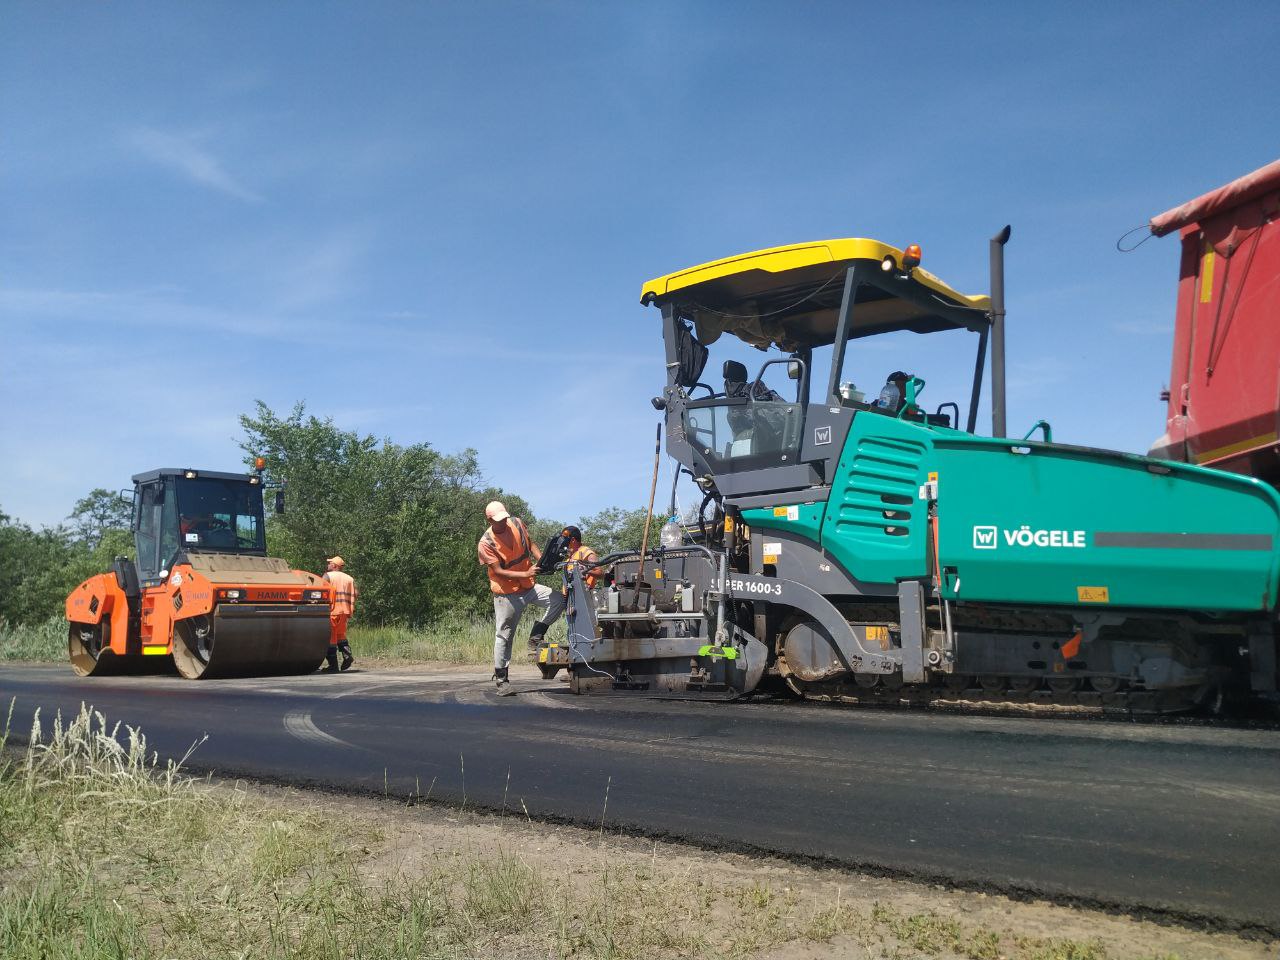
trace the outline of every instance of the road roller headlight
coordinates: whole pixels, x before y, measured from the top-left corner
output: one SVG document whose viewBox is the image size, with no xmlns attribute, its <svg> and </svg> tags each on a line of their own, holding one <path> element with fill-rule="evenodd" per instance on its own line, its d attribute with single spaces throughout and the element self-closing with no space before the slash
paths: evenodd
<svg viewBox="0 0 1280 960">
<path fill-rule="evenodd" d="M 317 590 L 310 591 L 306 591 L 306 599 L 310 601 L 318 601 L 323 599 L 323 591 Z"/>
<path fill-rule="evenodd" d="M 237 589 L 228 589 L 224 590 L 220 590 L 218 593 L 220 599 L 235 601 L 241 600 L 242 591 Z"/>
</svg>

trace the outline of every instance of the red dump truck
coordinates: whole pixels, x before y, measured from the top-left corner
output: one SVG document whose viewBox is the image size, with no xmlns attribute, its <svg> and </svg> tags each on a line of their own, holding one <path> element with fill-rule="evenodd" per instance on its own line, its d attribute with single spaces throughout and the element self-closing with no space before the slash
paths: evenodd
<svg viewBox="0 0 1280 960">
<path fill-rule="evenodd" d="M 1169 385 L 1166 433 L 1153 444 L 1150 455 L 1254 476 L 1280 488 L 1280 223 L 1280 164 L 1279 160 L 1151 219 L 1151 233 L 1161 237 L 1178 230 L 1182 242 L 1175 332 Z"/>
</svg>

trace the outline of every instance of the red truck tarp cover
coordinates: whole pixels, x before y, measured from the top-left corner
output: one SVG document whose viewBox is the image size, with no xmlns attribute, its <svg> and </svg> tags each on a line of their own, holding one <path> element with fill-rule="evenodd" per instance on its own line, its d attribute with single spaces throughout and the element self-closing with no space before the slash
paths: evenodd
<svg viewBox="0 0 1280 960">
<path fill-rule="evenodd" d="M 1263 167 L 1155 217 L 1150 222 L 1150 229 L 1153 235 L 1160 237 L 1191 223 L 1202 222 L 1218 213 L 1244 204 L 1273 190 L 1280 190 L 1280 160 L 1276 160 Z"/>
<path fill-rule="evenodd" d="M 1181 252 L 1165 434 L 1152 446 L 1152 455 L 1251 475 L 1280 488 L 1280 159 L 1149 221 L 1153 235 L 1180 233 Z"/>
</svg>

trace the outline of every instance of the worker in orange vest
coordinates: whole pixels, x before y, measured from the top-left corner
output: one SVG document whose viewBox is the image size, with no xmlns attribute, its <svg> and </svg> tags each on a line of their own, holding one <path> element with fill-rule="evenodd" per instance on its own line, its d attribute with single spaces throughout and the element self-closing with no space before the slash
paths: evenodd
<svg viewBox="0 0 1280 960">
<path fill-rule="evenodd" d="M 547 609 L 555 593 L 550 587 L 536 582 L 535 562 L 541 558 L 541 550 L 531 541 L 527 528 L 521 519 L 511 515 L 499 500 L 486 504 L 485 513 L 488 526 L 477 545 L 478 562 L 487 570 L 495 613 L 494 678 L 498 696 L 509 696 L 515 693 L 509 682 L 509 669 L 514 635 L 525 607 L 532 604 Z"/>
<path fill-rule="evenodd" d="M 326 655 L 327 663 L 326 672 L 347 671 L 354 662 L 347 636 L 347 622 L 354 612 L 356 599 L 359 593 L 353 578 L 344 571 L 345 561 L 339 555 L 327 559 L 327 572 L 322 576 L 334 588 L 334 598 L 330 614 L 330 645 Z M 339 651 L 342 655 L 341 667 L 338 663 Z"/>
<path fill-rule="evenodd" d="M 582 544 L 582 536 L 580 528 L 574 525 L 568 525 L 562 529 L 562 536 L 566 538 L 566 571 L 571 571 L 574 564 L 584 564 L 584 583 L 588 590 L 593 589 L 600 573 L 599 569 L 592 566 L 599 560 L 596 551 Z M 536 659 L 539 644 L 549 629 L 561 615 L 567 606 L 567 586 L 563 585 L 553 595 L 542 618 L 533 625 L 528 643 L 528 650 L 530 657 Z"/>
</svg>

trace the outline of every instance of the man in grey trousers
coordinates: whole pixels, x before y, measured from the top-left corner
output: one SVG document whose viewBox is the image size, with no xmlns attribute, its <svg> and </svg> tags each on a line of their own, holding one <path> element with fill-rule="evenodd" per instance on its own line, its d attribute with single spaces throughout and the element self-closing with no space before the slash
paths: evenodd
<svg viewBox="0 0 1280 960">
<path fill-rule="evenodd" d="M 502 502 L 492 501 L 486 507 L 486 516 L 489 526 L 478 542 L 478 559 L 488 573 L 495 611 L 494 678 L 499 696 L 514 694 L 508 678 L 513 638 L 524 609 L 531 604 L 547 609 L 553 595 L 552 588 L 535 582 L 534 567 L 542 552 L 532 541 L 523 521 L 509 514 Z"/>
</svg>

